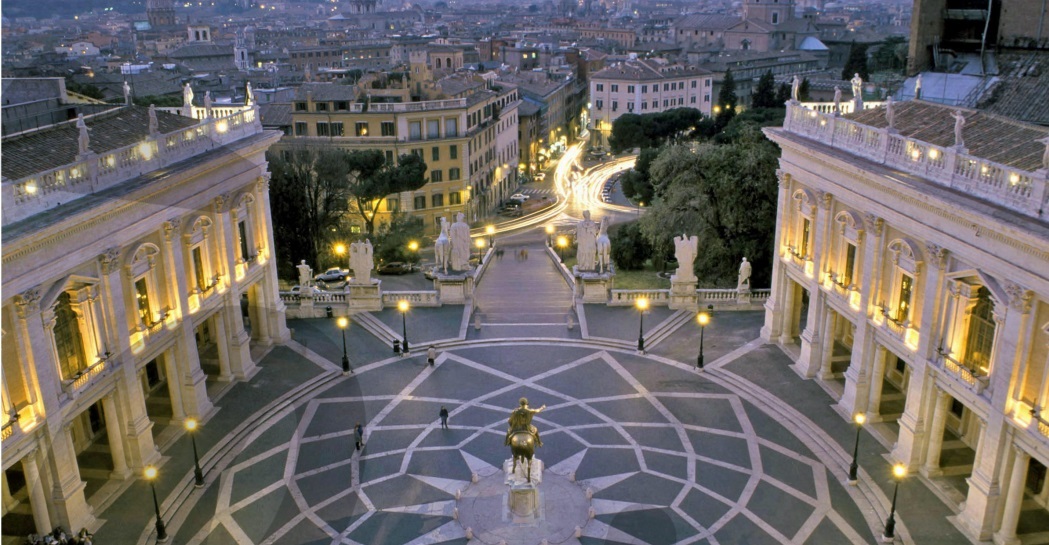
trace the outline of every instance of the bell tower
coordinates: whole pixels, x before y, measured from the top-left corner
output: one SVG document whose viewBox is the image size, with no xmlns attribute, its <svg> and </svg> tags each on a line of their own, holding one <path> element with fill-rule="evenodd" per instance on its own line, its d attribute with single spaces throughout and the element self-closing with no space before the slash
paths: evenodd
<svg viewBox="0 0 1049 545">
<path fill-rule="evenodd" d="M 176 20 L 173 0 L 147 0 L 147 16 L 150 26 L 154 28 L 173 26 L 176 24 Z"/>
<path fill-rule="evenodd" d="M 773 25 L 779 25 L 794 18 L 795 0 L 746 0 L 743 7 L 744 13 L 744 19 L 764 21 Z"/>
</svg>

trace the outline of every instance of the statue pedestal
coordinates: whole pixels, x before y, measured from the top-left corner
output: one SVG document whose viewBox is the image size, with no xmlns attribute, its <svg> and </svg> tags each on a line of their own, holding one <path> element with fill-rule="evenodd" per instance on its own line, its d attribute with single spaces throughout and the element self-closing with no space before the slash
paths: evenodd
<svg viewBox="0 0 1049 545">
<path fill-rule="evenodd" d="M 676 275 L 671 276 L 671 286 L 669 308 L 673 310 L 697 310 L 699 305 L 698 302 L 698 295 L 696 291 L 697 279 L 694 277 L 690 279 L 684 279 Z"/>
<path fill-rule="evenodd" d="M 513 467 L 513 459 L 511 458 L 504 461 L 503 469 L 505 477 L 505 483 L 515 489 L 522 487 L 533 487 L 541 483 L 544 466 L 543 462 L 538 458 L 533 457 L 531 464 L 531 483 L 527 478 L 527 467 L 519 462 L 516 471 L 510 471 Z"/>
<path fill-rule="evenodd" d="M 446 274 L 438 273 L 434 281 L 439 300 L 443 304 L 462 304 L 472 297 L 474 289 L 474 276 L 472 271 L 466 271 L 464 272 Z"/>
<path fill-rule="evenodd" d="M 573 267 L 573 276 L 575 277 L 577 286 L 581 293 L 581 298 L 584 303 L 607 303 L 610 297 L 610 293 L 614 283 L 614 274 L 610 272 L 600 273 L 592 271 L 585 272 L 579 271 L 577 267 Z"/>
<path fill-rule="evenodd" d="M 737 289 L 737 303 L 741 305 L 749 305 L 751 301 L 751 290 L 747 287 L 742 287 Z"/>
<path fill-rule="evenodd" d="M 381 290 L 381 281 L 377 279 L 372 279 L 367 283 L 358 283 L 348 282 L 345 287 L 347 305 L 349 310 L 378 311 L 382 309 Z"/>
</svg>

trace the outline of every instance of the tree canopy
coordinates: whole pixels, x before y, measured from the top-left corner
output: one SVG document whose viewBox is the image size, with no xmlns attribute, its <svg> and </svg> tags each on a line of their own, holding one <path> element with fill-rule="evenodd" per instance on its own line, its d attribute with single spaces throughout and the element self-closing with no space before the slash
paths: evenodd
<svg viewBox="0 0 1049 545">
<path fill-rule="evenodd" d="M 719 130 L 727 126 L 736 112 L 738 100 L 734 78 L 730 69 L 726 71 L 717 100 L 717 112 L 715 116 L 715 127 Z"/>
<path fill-rule="evenodd" d="M 869 76 L 867 62 L 867 54 L 868 44 L 859 44 L 853 41 L 850 47 L 849 56 L 843 69 L 842 76 L 842 80 L 851 80 L 857 72 L 864 81 L 869 80 Z"/>
<path fill-rule="evenodd" d="M 421 157 L 413 154 L 400 155 L 396 165 L 387 163 L 382 150 L 355 150 L 345 154 L 345 171 L 344 176 L 348 184 L 347 189 L 352 201 L 351 211 L 360 216 L 370 235 L 375 232 L 375 219 L 384 198 L 389 195 L 421 188 L 426 182 L 425 173 L 427 166 Z"/>
<path fill-rule="evenodd" d="M 692 134 L 703 121 L 703 114 L 695 108 L 676 108 L 667 111 L 649 114 L 625 114 L 619 117 L 613 124 L 612 132 L 609 138 L 609 143 L 613 152 L 617 153 L 634 148 L 641 148 L 658 147 L 668 140 L 684 134 Z"/>
<path fill-rule="evenodd" d="M 783 102 L 777 102 L 776 89 L 773 75 L 771 70 L 767 70 L 760 78 L 752 96 L 751 103 L 752 108 L 774 108 L 783 107 Z"/>
</svg>

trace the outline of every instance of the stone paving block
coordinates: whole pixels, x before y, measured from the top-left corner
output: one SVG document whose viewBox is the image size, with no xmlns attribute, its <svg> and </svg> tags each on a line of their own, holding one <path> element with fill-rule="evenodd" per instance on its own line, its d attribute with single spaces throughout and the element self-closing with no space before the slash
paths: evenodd
<svg viewBox="0 0 1049 545">
<path fill-rule="evenodd" d="M 446 398 L 461 400 L 468 400 L 480 397 L 494 390 L 510 385 L 510 381 L 468 366 L 453 359 L 448 359 L 428 373 L 424 381 L 413 390 L 412 395 L 416 397 Z"/>
<path fill-rule="evenodd" d="M 354 443 L 350 437 L 334 437 L 326 439 L 300 443 L 295 469 L 296 473 L 306 472 L 348 459 L 353 453 Z"/>
<path fill-rule="evenodd" d="M 307 520 L 303 520 L 282 536 L 273 542 L 273 545 L 330 545 L 333 538 L 320 529 L 311 521 Z"/>
<path fill-rule="evenodd" d="M 230 500 L 235 504 L 263 489 L 281 478 L 287 461 L 288 450 L 282 450 L 262 459 L 253 461 L 237 471 L 233 477 L 234 483 Z"/>
<path fill-rule="evenodd" d="M 739 423 L 735 408 L 728 399 L 720 397 L 704 398 L 701 403 L 696 403 L 695 399 L 663 396 L 658 399 L 681 423 L 707 428 L 737 432 L 742 432 L 743 428 Z"/>
<path fill-rule="evenodd" d="M 423 535 L 445 524 L 449 519 L 445 517 L 389 512 L 376 512 L 348 536 L 358 543 L 392 545 L 406 543 L 418 536 Z"/>
<path fill-rule="evenodd" d="M 175 532 L 170 532 L 174 543 L 189 543 L 201 527 L 205 526 L 214 515 L 217 505 L 217 499 L 219 495 L 219 487 L 213 486 L 194 492 L 192 499 L 192 507 L 186 517 L 186 522 Z M 204 543 L 229 543 L 232 541 L 211 541 L 211 536 Z"/>
<path fill-rule="evenodd" d="M 631 449 L 589 449 L 575 474 L 577 480 L 591 479 L 609 475 L 613 475 L 640 470 L 640 465 Z"/>
<path fill-rule="evenodd" d="M 424 427 L 432 424 L 438 417 L 439 409 L 445 402 L 435 401 L 426 401 L 414 398 L 404 400 L 395 406 L 392 411 L 388 412 L 378 425 L 385 426 L 398 426 L 413 425 Z"/>
<path fill-rule="evenodd" d="M 560 389 L 569 384 L 572 385 L 572 394 L 579 399 L 586 399 L 607 397 L 612 396 L 637 394 L 636 390 L 632 384 L 611 370 L 605 361 L 597 359 L 582 364 L 539 381 L 538 384 L 556 389 Z"/>
<path fill-rule="evenodd" d="M 498 423 L 506 421 L 508 410 L 483 407 L 471 406 L 459 412 L 455 412 L 459 408 L 459 404 L 450 402 L 444 404 L 448 409 L 450 413 L 449 423 L 451 426 L 482 427 L 486 427 Z M 438 412 L 434 412 L 433 416 L 439 422 Z"/>
<path fill-rule="evenodd" d="M 815 507 L 809 505 L 767 482 L 763 481 L 758 484 L 746 507 L 763 521 L 788 538 L 792 538 L 798 531 L 810 515 L 815 511 Z M 790 509 L 783 509 L 789 504 Z"/>
<path fill-rule="evenodd" d="M 694 532 L 688 525 L 681 521 L 680 517 L 669 508 L 662 509 L 648 509 L 633 511 L 626 511 L 614 514 L 601 516 L 600 520 L 610 526 L 649 543 L 657 544 L 667 544 L 674 543 Z"/>
<path fill-rule="evenodd" d="M 672 450 L 678 452 L 683 452 L 684 448 L 681 437 L 683 431 L 669 425 L 654 426 L 642 425 L 625 426 L 626 430 L 635 441 L 641 446 Z"/>
<path fill-rule="evenodd" d="M 811 452 L 806 445 L 789 431 L 780 423 L 749 403 L 744 404 L 746 414 L 760 437 L 784 447 L 789 450 L 811 456 Z"/>
<path fill-rule="evenodd" d="M 815 498 L 817 493 L 813 467 L 807 461 L 803 461 L 776 451 L 763 445 L 760 450 L 763 470 L 765 474 L 811 497 Z"/>
<path fill-rule="evenodd" d="M 316 404 L 315 411 L 305 431 L 305 437 L 317 436 L 331 433 L 344 432 L 352 429 L 356 421 L 360 420 L 360 416 L 366 414 L 365 404 L 360 401 L 353 402 L 345 401 L 335 403 L 329 402 Z"/>
<path fill-rule="evenodd" d="M 362 488 L 363 493 L 367 495 L 376 508 L 380 510 L 392 507 L 403 506 L 410 506 L 451 499 L 449 494 L 411 477 L 407 475 L 399 475 L 390 479 L 367 485 Z"/>
<path fill-rule="evenodd" d="M 687 470 L 689 465 L 689 461 L 685 456 L 669 454 L 644 450 L 643 454 L 645 465 L 648 470 L 683 479 L 687 479 Z"/>
<path fill-rule="evenodd" d="M 237 542 L 236 541 L 227 529 L 223 526 L 219 525 L 211 531 L 202 543 L 202 545 L 226 545 Z M 182 543 L 186 541 L 178 541 Z"/>
<path fill-rule="evenodd" d="M 780 545 L 780 541 L 765 531 L 753 521 L 741 516 L 737 516 L 732 518 L 713 535 L 720 545 Z"/>
<path fill-rule="evenodd" d="M 521 397 L 528 398 L 530 407 L 537 408 L 545 404 L 550 405 L 562 402 L 568 397 L 563 394 L 552 394 L 548 392 L 541 391 L 531 386 L 518 386 L 498 394 L 485 399 L 485 404 L 496 407 L 505 408 L 503 419 L 505 420 L 510 411 L 519 406 L 519 401 Z M 540 415 L 535 418 L 541 417 L 545 415 Z"/>
<path fill-rule="evenodd" d="M 697 484 L 734 502 L 740 499 L 747 485 L 754 477 L 751 472 L 745 472 L 706 462 L 702 460 L 695 461 L 696 469 L 696 480 Z M 740 464 L 747 464 L 747 459 L 740 460 Z"/>
<path fill-rule="evenodd" d="M 297 514 L 299 510 L 290 491 L 286 487 L 281 487 L 233 513 L 232 517 L 246 535 L 255 543 L 261 542 L 264 538 L 277 530 Z"/>
<path fill-rule="evenodd" d="M 367 448 L 360 452 L 365 452 L 365 456 L 359 460 L 359 464 L 360 478 L 361 482 L 368 482 L 399 473 L 404 454 L 396 454 L 378 455 L 374 457 L 369 457 L 370 453 Z"/>
<path fill-rule="evenodd" d="M 584 310 L 586 317 L 589 335 L 593 337 L 609 338 L 636 342 L 638 336 L 639 320 L 638 311 L 633 307 L 609 307 L 604 305 L 586 304 Z M 644 315 L 644 331 L 647 336 L 650 331 L 676 312 L 666 307 L 653 306 Z"/>
<path fill-rule="evenodd" d="M 579 452 L 585 449 L 585 445 L 561 430 L 550 430 L 542 433 L 541 437 L 544 441 L 544 445 L 536 450 L 536 456 L 542 459 L 547 467 L 551 467 Z"/>
<path fill-rule="evenodd" d="M 706 363 L 710 363 L 758 337 L 764 321 L 764 311 L 715 311 L 711 316 L 711 320 L 704 331 L 704 355 Z M 651 353 L 677 360 L 694 364 L 699 351 L 700 328 L 693 318 L 674 331 L 664 340 L 648 349 Z"/>
<path fill-rule="evenodd" d="M 335 530 L 341 532 L 350 527 L 355 521 L 359 519 L 368 512 L 367 507 L 357 494 L 351 494 L 340 497 L 337 501 L 334 501 L 316 510 L 316 514 L 323 520 L 327 522 L 330 527 Z"/>
<path fill-rule="evenodd" d="M 504 460 L 510 457 L 507 447 L 503 446 L 503 442 L 505 438 L 505 432 L 501 431 L 497 433 L 481 435 L 481 440 L 475 440 L 470 442 L 463 446 L 461 450 L 488 464 L 494 468 L 501 468 Z"/>
<path fill-rule="evenodd" d="M 636 356 L 632 354 L 616 353 L 614 359 L 647 389 L 654 393 L 665 393 L 676 392 L 687 393 L 728 394 L 728 390 L 712 382 L 693 369 L 694 361 L 688 360 L 684 368 L 655 364 L 652 360 Z"/>
<path fill-rule="evenodd" d="M 565 405 L 558 407 L 551 407 L 545 410 L 540 416 L 544 419 L 550 422 L 554 422 L 558 425 L 567 427 L 579 425 L 603 424 L 608 421 L 594 412 L 578 405 Z"/>
<path fill-rule="evenodd" d="M 409 344 L 412 349 L 421 348 L 433 341 L 458 338 L 463 312 L 463 305 L 446 305 L 441 307 L 419 307 L 411 308 L 407 314 L 405 324 L 407 328 Z M 395 304 L 380 311 L 370 313 L 384 323 L 400 337 L 402 330 L 402 316 Z"/>
<path fill-rule="evenodd" d="M 442 478 L 469 481 L 471 477 L 471 469 L 456 449 L 445 450 L 423 453 L 417 456 L 411 456 L 407 469 L 407 473 L 418 475 L 438 475 Z M 450 499 L 449 496 L 442 499 Z"/>
<path fill-rule="evenodd" d="M 486 365 L 505 373 L 520 378 L 527 379 L 590 355 L 595 351 L 591 348 L 581 348 L 568 346 L 546 345 L 536 345 L 520 346 L 508 345 L 495 350 L 488 348 L 464 348 L 455 352 L 461 356 L 473 360 L 484 361 Z"/>
<path fill-rule="evenodd" d="M 647 399 L 638 397 L 638 398 L 603 401 L 592 401 L 588 404 L 616 421 L 623 422 L 668 423 L 667 418 Z"/>
<path fill-rule="evenodd" d="M 594 428 L 581 428 L 570 430 L 588 444 L 588 446 L 607 446 L 611 445 L 622 446 L 629 446 L 631 441 L 629 436 L 617 430 L 607 427 L 598 427 Z"/>
<path fill-rule="evenodd" d="M 804 543 L 810 545 L 819 545 L 839 543 L 850 543 L 850 540 L 831 520 L 824 518 L 817 526 Z"/>
<path fill-rule="evenodd" d="M 711 496 L 707 493 L 695 488 L 691 488 L 681 502 L 680 507 L 691 517 L 705 528 L 710 528 L 728 512 L 731 506 Z"/>
<path fill-rule="evenodd" d="M 621 481 L 610 487 L 595 493 L 595 497 L 603 499 L 613 500 L 621 502 L 664 506 L 672 503 L 680 491 L 682 485 L 648 473 L 638 473 Z M 633 453 L 623 453 L 627 456 L 633 456 Z"/>
<path fill-rule="evenodd" d="M 316 506 L 352 487 L 352 467 L 347 458 L 346 463 L 306 476 L 297 477 L 294 482 L 308 505 Z"/>
</svg>

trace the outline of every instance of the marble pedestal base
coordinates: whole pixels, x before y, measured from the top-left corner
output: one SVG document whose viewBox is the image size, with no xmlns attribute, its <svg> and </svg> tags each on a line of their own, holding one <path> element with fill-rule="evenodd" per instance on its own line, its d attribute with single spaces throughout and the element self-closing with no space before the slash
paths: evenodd
<svg viewBox="0 0 1049 545">
<path fill-rule="evenodd" d="M 472 297 L 474 289 L 474 276 L 472 271 L 465 271 L 467 272 L 444 274 L 438 273 L 434 281 L 436 291 L 438 292 L 438 297 L 441 304 L 462 304 Z"/>
<path fill-rule="evenodd" d="M 581 292 L 581 298 L 584 303 L 607 303 L 609 300 L 614 279 L 614 274 L 609 272 L 600 273 L 596 272 L 582 272 L 573 266 L 573 274 L 578 288 Z"/>
<path fill-rule="evenodd" d="M 668 304 L 669 308 L 673 310 L 698 310 L 698 295 L 696 291 L 697 279 L 693 278 L 689 279 L 683 279 L 676 275 L 671 276 L 671 285 L 670 300 Z"/>
<path fill-rule="evenodd" d="M 372 279 L 367 283 L 357 284 L 351 283 L 347 283 L 345 287 L 348 310 L 377 311 L 382 309 L 381 292 L 381 281 L 377 279 Z"/>
</svg>

